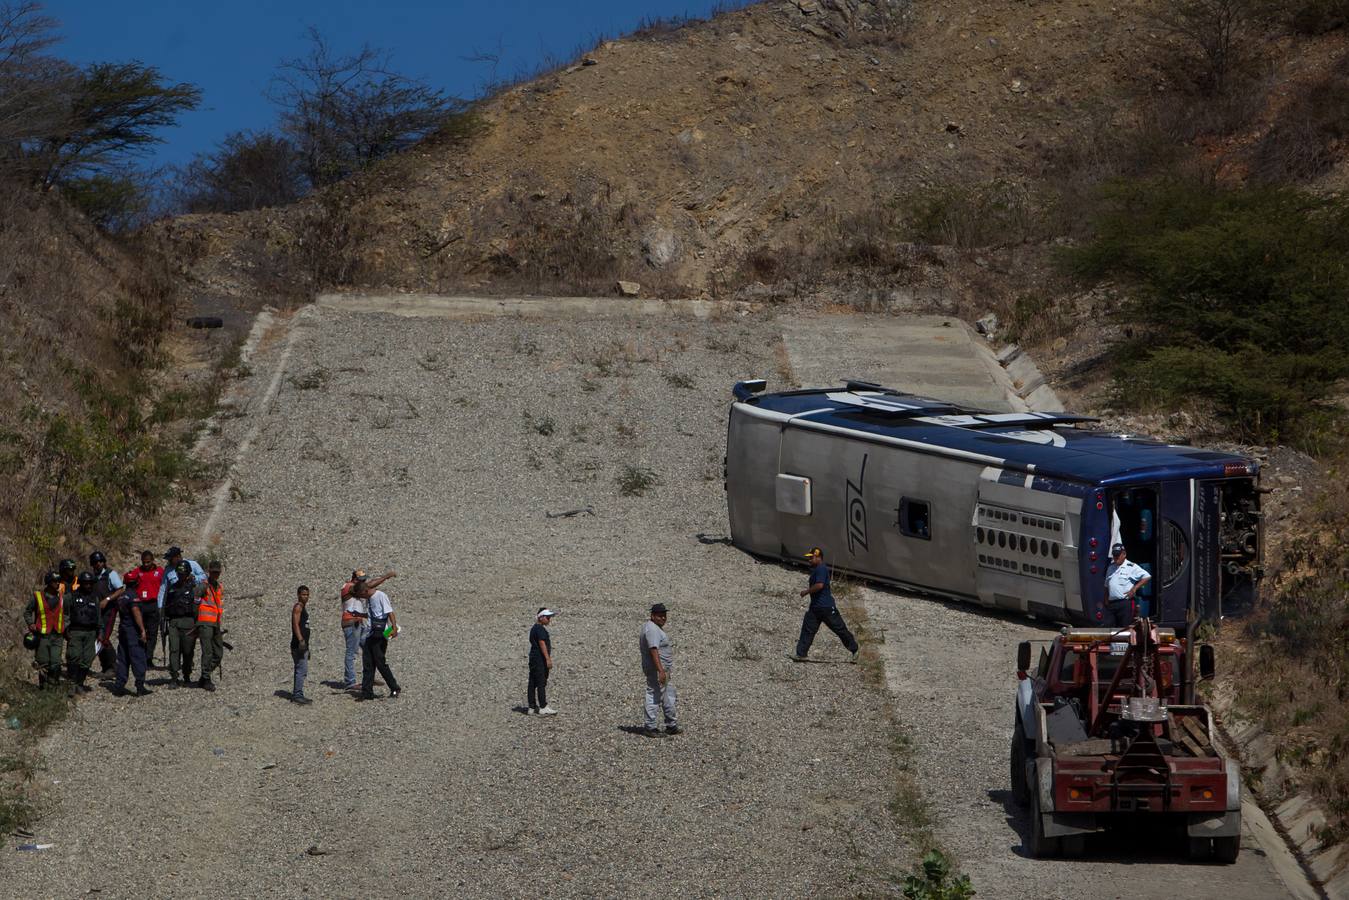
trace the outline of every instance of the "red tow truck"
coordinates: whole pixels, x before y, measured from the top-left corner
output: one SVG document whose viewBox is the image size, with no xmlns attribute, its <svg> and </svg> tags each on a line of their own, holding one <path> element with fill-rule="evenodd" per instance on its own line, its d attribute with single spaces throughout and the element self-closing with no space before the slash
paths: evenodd
<svg viewBox="0 0 1349 900">
<path fill-rule="evenodd" d="M 1196 702 L 1190 643 L 1142 618 L 1127 628 L 1065 628 L 1041 653 L 1036 668 L 1031 671 L 1031 641 L 1019 644 L 1017 706 L 1010 756 L 1010 776 L 1014 800 L 1030 807 L 1032 826 L 1028 849 L 1034 857 L 1081 855 L 1087 836 L 1129 818 L 1166 819 L 1185 830 L 1190 857 L 1232 864 L 1240 853 L 1241 805 L 1239 764 L 1226 758 L 1214 740 L 1209 708 Z M 1211 678 L 1215 669 L 1212 646 L 1198 647 L 1199 680 Z"/>
</svg>

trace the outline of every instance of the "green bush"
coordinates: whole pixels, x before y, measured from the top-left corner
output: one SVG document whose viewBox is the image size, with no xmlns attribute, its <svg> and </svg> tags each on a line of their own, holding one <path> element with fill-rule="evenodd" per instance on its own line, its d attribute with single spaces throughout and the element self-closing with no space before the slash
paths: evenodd
<svg viewBox="0 0 1349 900">
<path fill-rule="evenodd" d="M 1117 354 L 1119 398 L 1128 405 L 1163 407 L 1207 403 L 1238 432 L 1256 440 L 1279 440 L 1309 446 L 1335 414 L 1325 402 L 1336 381 L 1349 372 L 1349 204 L 1286 188 L 1226 188 L 1203 182 L 1162 179 L 1112 182 L 1100 191 L 1090 240 L 1064 254 L 1062 261 L 1070 271 L 1089 282 L 1109 278 L 1133 283 L 1132 301 L 1123 311 L 1135 334 Z"/>
<path fill-rule="evenodd" d="M 924 857 L 914 873 L 906 877 L 903 894 L 905 900 L 968 900 L 975 895 L 969 876 L 956 872 L 948 859 L 939 850 L 931 850 Z"/>
</svg>

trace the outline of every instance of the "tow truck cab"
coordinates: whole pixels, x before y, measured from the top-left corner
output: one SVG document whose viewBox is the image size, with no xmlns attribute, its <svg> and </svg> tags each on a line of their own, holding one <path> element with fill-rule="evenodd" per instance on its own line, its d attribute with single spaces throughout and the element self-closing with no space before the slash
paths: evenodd
<svg viewBox="0 0 1349 900">
<path fill-rule="evenodd" d="M 1066 629 L 1040 652 L 1038 663 L 1031 671 L 1029 641 L 1019 647 L 1017 713 L 1010 765 L 1014 797 L 1032 806 L 1033 826 L 1032 852 L 1037 856 L 1080 851 L 1084 835 L 1103 829 L 1121 815 L 1166 815 L 1183 819 L 1193 856 L 1232 862 L 1239 851 L 1240 792 L 1238 767 L 1227 761 L 1213 741 L 1209 709 L 1193 702 L 1194 680 L 1187 671 L 1186 643 L 1170 629 L 1157 628 L 1143 620 L 1126 629 Z M 1200 677 L 1211 677 L 1214 663 L 1210 647 L 1200 649 Z"/>
</svg>

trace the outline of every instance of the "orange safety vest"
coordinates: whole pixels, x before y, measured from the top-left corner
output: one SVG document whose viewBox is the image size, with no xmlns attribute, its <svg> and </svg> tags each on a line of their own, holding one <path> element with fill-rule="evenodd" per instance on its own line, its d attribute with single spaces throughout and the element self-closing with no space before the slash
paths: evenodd
<svg viewBox="0 0 1349 900">
<path fill-rule="evenodd" d="M 45 602 L 45 593 L 40 590 L 34 590 L 37 603 L 37 616 L 38 634 L 64 634 L 64 605 L 62 593 L 58 593 L 54 603 L 54 613 L 49 612 L 49 608 Z M 48 616 L 54 614 L 54 629 L 49 627 Z"/>
<path fill-rule="evenodd" d="M 223 586 L 212 587 L 208 582 L 205 586 L 205 594 L 198 605 L 197 621 L 201 623 L 218 623 L 222 612 L 223 604 Z"/>
</svg>

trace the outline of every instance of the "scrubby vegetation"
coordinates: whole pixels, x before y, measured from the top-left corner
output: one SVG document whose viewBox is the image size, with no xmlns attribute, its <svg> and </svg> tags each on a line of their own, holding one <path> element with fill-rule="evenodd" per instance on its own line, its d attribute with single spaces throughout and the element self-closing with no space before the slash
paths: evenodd
<svg viewBox="0 0 1349 900">
<path fill-rule="evenodd" d="M 1091 239 L 1063 256 L 1066 266 L 1085 280 L 1112 278 L 1130 283 L 1130 299 L 1118 318 L 1136 328 L 1118 355 L 1118 400 L 1133 406 L 1177 408 L 1201 402 L 1211 405 L 1241 436 L 1258 441 L 1283 442 L 1320 451 L 1329 450 L 1327 427 L 1336 419 L 1336 409 L 1325 403 L 1337 380 L 1349 372 L 1349 204 L 1287 188 L 1233 188 L 1195 180 L 1159 179 L 1108 184 L 1101 192 Z"/>
<path fill-rule="evenodd" d="M 1278 736 L 1280 759 L 1299 768 L 1299 779 L 1320 798 L 1330 820 L 1322 841 L 1330 843 L 1349 838 L 1349 647 L 1342 638 L 1349 633 L 1349 555 L 1342 537 L 1349 528 L 1349 492 L 1339 471 L 1331 471 L 1326 478 L 1330 486 L 1301 524 L 1300 533 L 1284 548 L 1279 575 L 1269 591 L 1268 603 L 1240 630 L 1245 646 L 1237 649 L 1231 680 L 1243 709 L 1257 716 L 1270 733 Z"/>
</svg>

